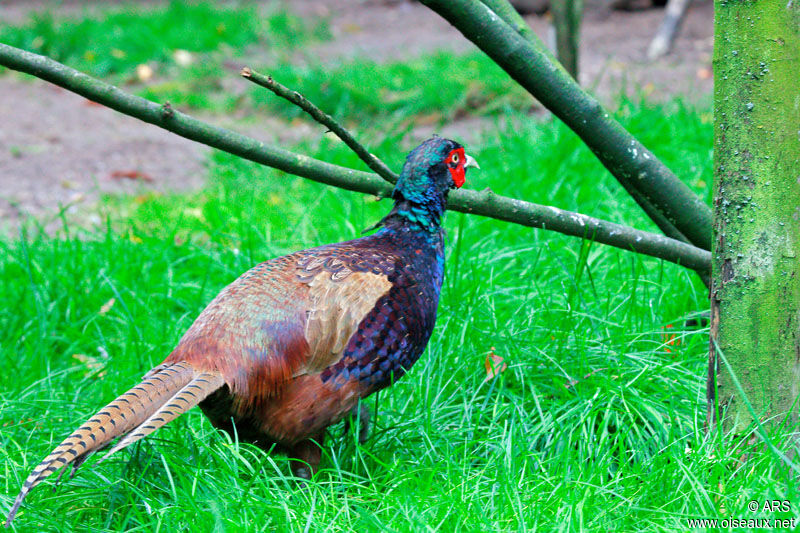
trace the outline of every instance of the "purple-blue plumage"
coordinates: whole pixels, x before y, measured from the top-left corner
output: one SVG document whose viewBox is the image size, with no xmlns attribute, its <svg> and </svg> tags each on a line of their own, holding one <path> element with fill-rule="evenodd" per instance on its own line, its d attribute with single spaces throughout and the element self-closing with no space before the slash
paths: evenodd
<svg viewBox="0 0 800 533">
<path fill-rule="evenodd" d="M 433 329 L 443 277 L 444 258 L 443 251 L 443 233 L 440 227 L 432 234 L 426 229 L 420 229 L 402 217 L 385 222 L 385 226 L 376 234 L 353 243 L 374 251 L 391 250 L 394 263 L 390 269 L 374 269 L 386 274 L 391 285 L 389 292 L 378 300 L 373 308 L 364 318 L 348 343 L 341 359 L 321 372 L 323 383 L 331 380 L 339 386 L 350 380 L 357 380 L 364 389 L 363 396 L 385 387 L 401 377 L 419 357 L 427 344 Z"/>
</svg>

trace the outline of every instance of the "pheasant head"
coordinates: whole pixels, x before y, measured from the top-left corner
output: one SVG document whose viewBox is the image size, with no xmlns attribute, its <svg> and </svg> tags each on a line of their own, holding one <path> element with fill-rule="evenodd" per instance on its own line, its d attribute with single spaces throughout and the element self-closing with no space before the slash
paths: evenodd
<svg viewBox="0 0 800 533">
<path fill-rule="evenodd" d="M 454 141 L 439 137 L 434 137 L 427 140 L 409 153 L 393 193 L 396 204 L 390 216 L 397 215 L 430 230 L 438 229 L 441 217 L 444 211 L 449 190 L 455 188 L 459 188 L 465 183 L 467 167 L 480 168 L 475 160 L 465 153 L 463 146 Z"/>
</svg>

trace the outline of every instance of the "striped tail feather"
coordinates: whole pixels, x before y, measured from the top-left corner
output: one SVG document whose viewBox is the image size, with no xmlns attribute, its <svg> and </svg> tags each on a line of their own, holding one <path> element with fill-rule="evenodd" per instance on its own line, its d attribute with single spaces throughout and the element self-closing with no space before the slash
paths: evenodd
<svg viewBox="0 0 800 533">
<path fill-rule="evenodd" d="M 98 463 L 106 460 L 113 454 L 150 434 L 173 420 L 196 405 L 225 384 L 222 376 L 216 373 L 203 373 L 193 379 L 179 391 L 165 404 L 137 427 L 118 442 Z"/>
<path fill-rule="evenodd" d="M 215 384 L 217 389 L 224 383 L 219 375 L 206 373 L 198 375 L 191 365 L 184 361 L 176 364 L 155 369 L 146 375 L 140 383 L 108 404 L 69 436 L 44 459 L 26 479 L 10 511 L 5 526 L 10 524 L 23 500 L 34 487 L 57 470 L 72 464 L 73 471 L 93 453 L 107 447 L 116 437 L 123 437 L 145 425 L 154 415 L 177 401 L 180 405 L 168 409 L 172 417 L 160 424 L 164 425 L 201 401 L 216 389 L 209 390 Z M 199 390 L 193 387 L 189 389 L 189 385 L 199 378 Z M 195 395 L 181 394 L 188 389 Z M 125 447 L 117 445 L 112 451 Z M 159 425 L 141 436 L 156 430 Z M 126 445 L 133 442 L 139 438 L 131 440 Z M 178 401 L 187 397 L 187 401 Z"/>
</svg>

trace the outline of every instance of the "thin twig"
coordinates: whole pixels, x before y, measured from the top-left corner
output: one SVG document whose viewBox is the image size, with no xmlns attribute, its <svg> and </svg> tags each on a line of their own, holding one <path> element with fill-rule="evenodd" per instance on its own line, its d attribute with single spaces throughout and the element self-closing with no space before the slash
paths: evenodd
<svg viewBox="0 0 800 533">
<path fill-rule="evenodd" d="M 155 125 L 184 137 L 261 164 L 342 189 L 386 197 L 391 194 L 392 186 L 377 175 L 335 165 L 269 145 L 243 135 L 197 120 L 166 105 L 161 105 L 128 93 L 48 58 L 0 43 L 0 65 L 30 74 L 130 116 Z M 702 273 L 710 273 L 711 253 L 694 246 L 666 237 L 563 210 L 497 195 L 488 190 L 480 192 L 464 189 L 451 192 L 447 209 L 475 214 L 519 224 L 524 226 L 547 229 L 570 235 L 592 239 L 597 242 L 673 262 Z"/>
<path fill-rule="evenodd" d="M 329 115 L 325 113 L 300 93 L 285 86 L 276 81 L 270 76 L 266 76 L 255 71 L 248 67 L 241 69 L 241 76 L 267 89 L 279 96 L 298 106 L 315 120 L 327 128 L 336 135 L 372 170 L 392 184 L 396 183 L 399 176 L 395 173 L 377 157 L 372 154 L 351 135 L 348 131 Z"/>
</svg>

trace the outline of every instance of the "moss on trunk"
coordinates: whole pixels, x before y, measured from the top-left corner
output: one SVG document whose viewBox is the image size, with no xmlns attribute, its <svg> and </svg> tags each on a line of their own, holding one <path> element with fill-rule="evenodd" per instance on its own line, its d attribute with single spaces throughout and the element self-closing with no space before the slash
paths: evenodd
<svg viewBox="0 0 800 533">
<path fill-rule="evenodd" d="M 764 2 L 715 0 L 715 72 L 714 227 L 711 299 L 711 334 L 726 357 L 759 418 L 780 421 L 791 408 L 795 423 L 800 371 L 800 159 L 800 4 L 797 0 Z M 736 390 L 728 372 L 716 361 L 712 342 L 709 367 L 709 413 L 713 423 L 717 414 L 713 411 L 715 386 L 720 407 L 727 409 L 725 427 L 743 435 L 753 418 Z"/>
</svg>

